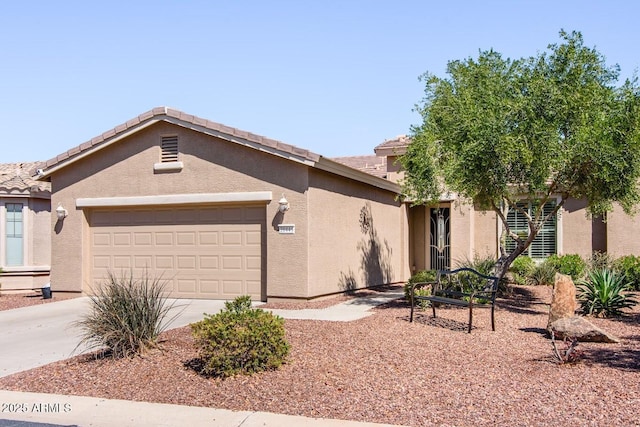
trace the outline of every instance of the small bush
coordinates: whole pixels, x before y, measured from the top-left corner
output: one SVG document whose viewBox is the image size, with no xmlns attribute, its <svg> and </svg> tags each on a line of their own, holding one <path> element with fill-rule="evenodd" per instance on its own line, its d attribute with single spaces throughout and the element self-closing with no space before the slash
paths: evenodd
<svg viewBox="0 0 640 427">
<path fill-rule="evenodd" d="M 285 338 L 284 320 L 280 317 L 258 308 L 252 308 L 250 296 L 241 296 L 230 302 L 225 302 L 225 308 L 220 313 L 213 315 L 206 315 L 204 320 L 191 324 L 191 329 L 203 363 L 201 374 L 226 378 L 240 373 L 250 374 L 267 370 L 277 369 L 284 361 L 289 352 L 289 345 Z"/>
<path fill-rule="evenodd" d="M 589 271 L 600 270 L 606 269 L 611 270 L 615 269 L 614 266 L 614 260 L 611 255 L 605 252 L 604 253 L 595 251 L 597 252 L 593 252 L 590 258 L 587 263 L 587 267 Z"/>
<path fill-rule="evenodd" d="M 613 266 L 614 270 L 625 276 L 625 280 L 629 283 L 631 289 L 638 291 L 640 291 L 640 257 L 632 255 L 628 255 L 619 258 L 614 261 Z"/>
<path fill-rule="evenodd" d="M 164 321 L 169 311 L 174 307 L 174 303 L 168 303 L 164 291 L 166 283 L 158 278 L 150 279 L 145 271 L 140 279 L 133 278 L 133 271 L 127 275 L 123 272 L 121 277 L 117 277 L 110 271 L 108 277 L 98 288 L 94 290 L 94 295 L 90 296 L 90 311 L 74 324 L 81 329 L 81 340 L 76 349 L 84 344 L 89 348 L 106 348 L 109 355 L 113 357 L 127 357 L 144 353 L 147 349 L 157 347 L 157 339 L 159 335 L 170 323 Z"/>
<path fill-rule="evenodd" d="M 534 268 L 527 278 L 529 285 L 553 285 L 555 281 L 555 276 L 556 270 L 553 264 L 549 263 L 545 259 L 545 261 L 535 266 Z"/>
<path fill-rule="evenodd" d="M 410 294 L 412 285 L 416 283 L 427 282 L 435 282 L 437 273 L 436 270 L 421 270 L 414 274 L 404 286 L 404 294 L 406 301 L 410 302 Z M 430 295 L 431 290 L 422 288 L 417 290 L 416 291 L 416 295 Z M 428 305 L 428 301 L 419 301 L 419 305 L 423 306 Z"/>
<path fill-rule="evenodd" d="M 489 254 L 483 255 L 474 254 L 472 259 L 467 258 L 456 263 L 458 264 L 457 268 L 470 268 L 475 270 L 484 275 L 492 276 L 494 271 L 495 266 L 497 261 L 496 258 Z"/>
<path fill-rule="evenodd" d="M 622 309 L 633 307 L 637 302 L 625 293 L 629 288 L 629 284 L 625 281 L 625 277 L 617 272 L 605 269 L 599 269 L 590 272 L 587 278 L 579 282 L 577 286 L 578 294 L 578 300 L 581 306 L 583 313 L 590 315 L 606 317 L 618 316 L 622 315 Z"/>
<path fill-rule="evenodd" d="M 578 280 L 583 278 L 588 264 L 577 254 L 567 254 L 562 256 L 554 255 L 547 258 L 545 262 L 553 266 L 556 271 L 562 274 L 571 276 L 573 280 Z"/>
<path fill-rule="evenodd" d="M 527 278 L 531 273 L 535 267 L 535 262 L 528 256 L 520 255 L 514 260 L 509 269 L 512 274 L 512 278 L 514 282 L 519 285 L 527 284 Z"/>
</svg>

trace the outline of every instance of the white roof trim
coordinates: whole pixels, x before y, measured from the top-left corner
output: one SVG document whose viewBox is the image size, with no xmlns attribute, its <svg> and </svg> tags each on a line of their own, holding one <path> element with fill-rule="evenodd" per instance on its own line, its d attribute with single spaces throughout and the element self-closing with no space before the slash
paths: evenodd
<svg viewBox="0 0 640 427">
<path fill-rule="evenodd" d="M 399 194 L 401 191 L 401 187 L 397 184 L 391 181 L 381 178 L 372 175 L 344 165 L 324 157 L 321 158 L 314 166 L 319 169 L 370 185 L 386 190 Z"/>
<path fill-rule="evenodd" d="M 264 191 L 262 192 L 244 192 L 222 193 L 207 193 L 185 194 L 162 195 L 146 196 L 120 197 L 88 198 L 80 198 L 76 200 L 76 208 L 97 207 L 145 206 L 158 205 L 192 204 L 213 203 L 235 203 L 258 202 L 270 202 L 272 199 L 272 191 Z"/>
</svg>

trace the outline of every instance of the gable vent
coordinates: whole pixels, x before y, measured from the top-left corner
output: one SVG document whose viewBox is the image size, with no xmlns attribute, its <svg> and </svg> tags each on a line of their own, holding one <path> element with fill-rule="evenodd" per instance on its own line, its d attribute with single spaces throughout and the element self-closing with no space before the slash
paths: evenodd
<svg viewBox="0 0 640 427">
<path fill-rule="evenodd" d="M 161 146 L 161 163 L 174 162 L 178 161 L 178 136 L 166 136 L 162 137 Z"/>
</svg>

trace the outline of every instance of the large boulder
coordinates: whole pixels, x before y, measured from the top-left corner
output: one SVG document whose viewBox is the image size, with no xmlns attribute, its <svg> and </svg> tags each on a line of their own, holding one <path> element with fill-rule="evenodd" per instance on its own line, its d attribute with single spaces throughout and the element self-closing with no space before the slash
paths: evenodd
<svg viewBox="0 0 640 427">
<path fill-rule="evenodd" d="M 579 316 L 574 316 L 572 317 L 560 318 L 550 324 L 549 329 L 554 331 L 554 334 L 557 339 L 563 339 L 566 337 L 574 338 L 581 342 L 617 343 L 620 341 L 618 337 L 610 334 L 594 325 L 583 317 Z"/>
<path fill-rule="evenodd" d="M 573 317 L 577 308 L 576 293 L 576 288 L 570 276 L 557 273 L 556 272 L 554 284 L 547 328 L 550 332 L 550 327 L 552 323 L 559 319 Z"/>
</svg>

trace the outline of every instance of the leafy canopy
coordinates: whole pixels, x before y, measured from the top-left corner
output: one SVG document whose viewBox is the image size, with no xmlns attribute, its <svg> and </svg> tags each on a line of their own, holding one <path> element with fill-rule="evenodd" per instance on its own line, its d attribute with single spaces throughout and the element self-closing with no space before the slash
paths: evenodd
<svg viewBox="0 0 640 427">
<path fill-rule="evenodd" d="M 530 244 L 544 222 L 552 217 L 568 197 L 587 200 L 589 213 L 598 214 L 610 210 L 616 201 L 629 213 L 639 200 L 638 181 L 640 174 L 640 91 L 635 77 L 618 87 L 619 66 L 608 67 L 599 51 L 584 46 L 581 33 L 560 31 L 561 44 L 550 44 L 547 51 L 530 58 L 506 59 L 493 50 L 481 51 L 477 59 L 456 60 L 448 62 L 446 79 L 427 73 L 420 78 L 425 84 L 425 96 L 418 108 L 424 122 L 413 128 L 412 142 L 402 160 L 407 173 L 404 184 L 406 194 L 416 202 L 435 202 L 448 191 L 498 213 L 508 233 L 517 243 L 516 250 L 519 254 Z M 544 204 L 552 198 L 560 198 L 555 210 L 545 218 L 541 217 L 542 209 L 537 209 L 534 217 L 522 212 L 529 220 L 530 234 L 526 238 L 509 232 L 504 213 L 509 206 L 516 208 L 515 200 L 523 197 Z"/>
</svg>

